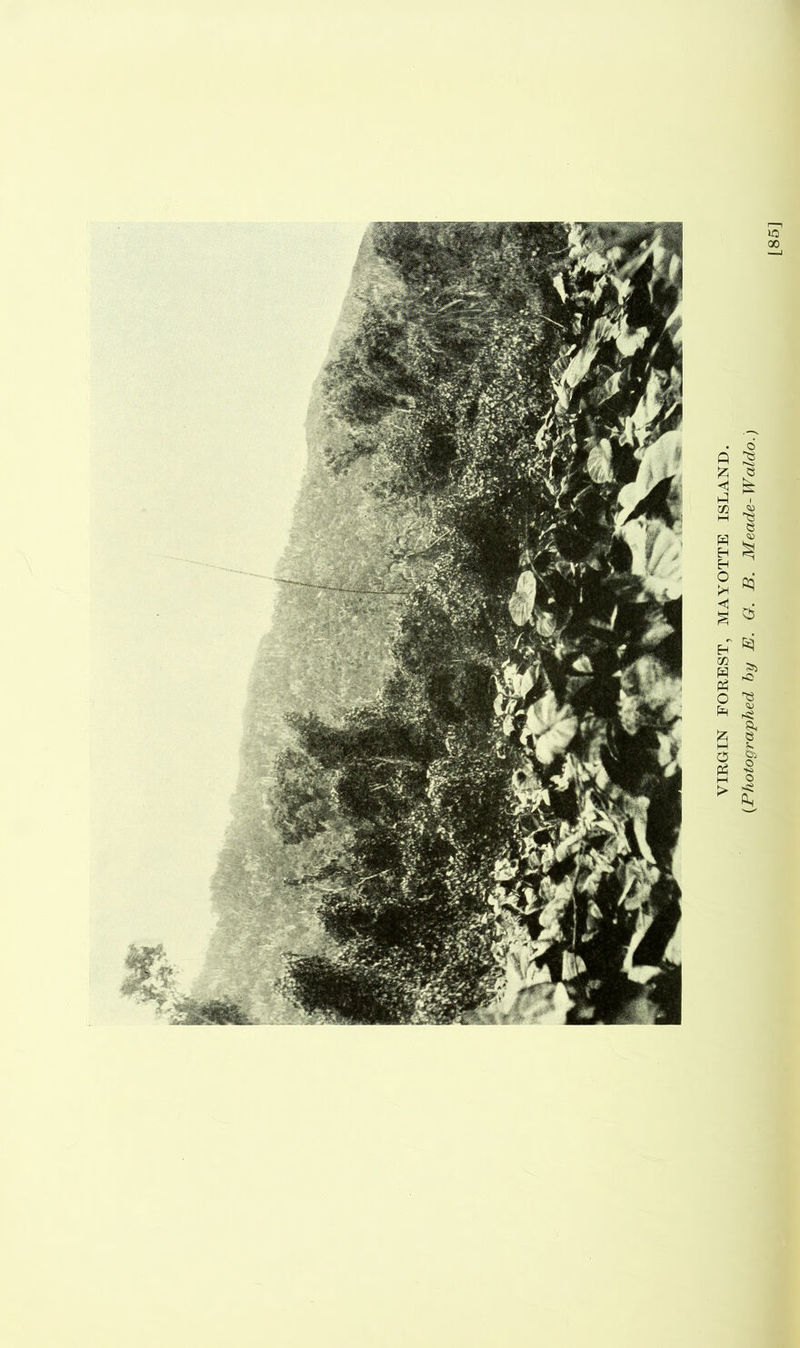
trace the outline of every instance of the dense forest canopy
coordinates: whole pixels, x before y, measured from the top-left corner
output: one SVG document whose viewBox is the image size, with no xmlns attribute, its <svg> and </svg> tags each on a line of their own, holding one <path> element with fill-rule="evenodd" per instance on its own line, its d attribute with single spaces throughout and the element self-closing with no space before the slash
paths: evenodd
<svg viewBox="0 0 800 1348">
<path fill-rule="evenodd" d="M 517 223 L 372 225 L 308 415 L 309 461 L 282 573 L 373 594 L 300 589 L 282 593 L 252 672 L 232 818 L 211 889 L 219 920 L 194 998 L 238 1004 L 250 1019 L 385 1023 L 525 1020 L 579 1021 L 676 1019 L 679 1005 L 680 643 L 680 231 L 675 227 L 573 227 Z"/>
</svg>

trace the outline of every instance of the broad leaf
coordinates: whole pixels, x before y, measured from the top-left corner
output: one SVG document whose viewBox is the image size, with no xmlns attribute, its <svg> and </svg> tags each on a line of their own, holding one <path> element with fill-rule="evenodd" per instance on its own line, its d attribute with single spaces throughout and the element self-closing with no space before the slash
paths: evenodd
<svg viewBox="0 0 800 1348">
<path fill-rule="evenodd" d="M 646 591 L 660 602 L 679 598 L 682 592 L 682 552 L 680 540 L 670 527 L 660 521 L 636 519 L 624 525 L 619 533 L 630 549 L 632 558 L 631 569 L 634 575 L 641 577 Z"/>
<path fill-rule="evenodd" d="M 585 962 L 581 956 L 577 955 L 570 951 L 565 951 L 562 957 L 562 982 L 568 982 L 586 972 L 587 967 Z"/>
<path fill-rule="evenodd" d="M 642 348 L 648 336 L 648 327 L 643 327 L 632 329 L 626 325 L 626 329 L 616 338 L 616 344 L 618 349 L 623 356 L 630 357 Z"/>
<path fill-rule="evenodd" d="M 571 361 L 564 375 L 564 383 L 569 390 L 576 387 L 587 374 L 597 354 L 597 344 L 587 343 L 579 349 Z"/>
<path fill-rule="evenodd" d="M 587 460 L 587 472 L 594 482 L 601 484 L 611 482 L 614 476 L 612 464 L 613 460 L 612 448 L 609 440 L 604 438 L 595 444 L 589 452 Z"/>
<path fill-rule="evenodd" d="M 530 620 L 532 611 L 532 606 L 525 596 L 515 591 L 509 601 L 509 612 L 514 623 L 519 626 L 523 626 Z"/>
<path fill-rule="evenodd" d="M 519 576 L 516 589 L 509 602 L 509 609 L 512 619 L 517 625 L 521 626 L 530 621 L 534 606 L 536 594 L 536 580 L 534 574 L 529 570 L 525 570 Z"/>
<path fill-rule="evenodd" d="M 550 610 L 540 610 L 537 612 L 535 624 L 537 632 L 546 639 L 550 638 L 555 634 L 557 627 L 557 622 L 555 614 Z"/>
<path fill-rule="evenodd" d="M 563 983 L 543 983 L 522 989 L 518 994 L 512 1009 L 508 1014 L 509 1023 L 532 1024 L 565 1024 L 568 1013 L 575 1003 Z"/>
<path fill-rule="evenodd" d="M 528 570 L 524 570 L 518 578 L 516 588 L 518 592 L 530 598 L 531 603 L 534 603 L 536 592 L 536 580 L 532 571 Z"/>
<path fill-rule="evenodd" d="M 591 407 L 599 407 L 616 395 L 621 390 L 625 371 L 615 371 L 605 380 L 594 388 L 587 396 L 587 401 Z"/>
<path fill-rule="evenodd" d="M 646 496 L 660 481 L 672 477 L 679 471 L 681 464 L 681 433 L 677 429 L 664 434 L 645 449 L 637 477 L 642 497 Z"/>
<path fill-rule="evenodd" d="M 520 988 L 507 1008 L 497 1003 L 466 1013 L 462 1018 L 462 1024 L 566 1024 L 568 1012 L 575 1006 L 575 1002 L 563 983 L 538 981 L 534 984 Z"/>
<path fill-rule="evenodd" d="M 606 259 L 602 255 L 596 251 L 592 251 L 583 258 L 581 264 L 584 270 L 591 274 L 598 275 L 606 271 L 607 267 Z"/>
<path fill-rule="evenodd" d="M 646 388 L 633 413 L 632 419 L 637 437 L 641 442 L 645 437 L 647 429 L 663 409 L 668 385 L 667 375 L 653 367 L 650 371 Z"/>
<path fill-rule="evenodd" d="M 528 709 L 526 720 L 526 730 L 535 740 L 534 748 L 537 759 L 546 766 L 568 747 L 577 731 L 578 720 L 568 703 L 559 709 L 554 693 L 549 691 Z"/>
<path fill-rule="evenodd" d="M 598 352 L 600 345 L 614 335 L 614 326 L 606 317 L 600 317 L 595 322 L 584 344 L 572 358 L 564 373 L 564 382 L 568 388 L 573 389 L 585 378 Z"/>
<path fill-rule="evenodd" d="M 516 694 L 520 699 L 524 699 L 532 689 L 534 681 L 533 676 L 530 669 L 525 669 L 521 675 L 516 676 L 514 683 L 514 690 Z"/>
</svg>

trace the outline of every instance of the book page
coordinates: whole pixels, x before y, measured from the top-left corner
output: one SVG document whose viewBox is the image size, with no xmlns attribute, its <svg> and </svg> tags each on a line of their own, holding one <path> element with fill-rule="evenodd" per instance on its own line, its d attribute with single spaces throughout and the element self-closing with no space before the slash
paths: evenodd
<svg viewBox="0 0 800 1348">
<path fill-rule="evenodd" d="M 0 21 L 3 69 L 3 306 L 7 677 L 6 880 L 3 1191 L 7 1219 L 0 1310 L 4 1341 L 17 1346 L 172 1344 L 488 1345 L 514 1338 L 744 1348 L 795 1342 L 792 1300 L 796 993 L 796 603 L 796 192 L 792 153 L 798 18 L 789 5 L 543 5 L 360 7 L 83 5 L 9 5 Z M 580 1035 L 575 960 L 521 982 L 553 1024 L 512 1023 L 513 995 L 467 1023 L 374 1024 L 258 1023 L 213 1035 L 197 1015 L 183 1035 L 118 995 L 125 969 L 107 954 L 150 935 L 201 959 L 205 943 L 174 896 L 192 865 L 205 906 L 235 787 L 248 669 L 273 612 L 263 582 L 284 559 L 289 517 L 276 504 L 300 491 L 303 427 L 280 423 L 268 388 L 298 380 L 298 399 L 321 368 L 369 221 L 581 224 L 585 263 L 594 240 L 621 241 L 615 285 L 657 234 L 681 260 L 683 507 L 675 507 L 671 368 L 655 362 L 664 440 L 657 456 L 632 428 L 623 519 L 630 569 L 670 618 L 675 574 L 655 547 L 680 535 L 683 557 L 681 848 L 683 981 L 679 1015 L 589 1011 Z M 531 771 L 552 773 L 585 723 L 533 682 L 520 693 Z M 521 633 L 534 625 L 533 563 L 522 560 L 507 596 Z M 641 819 L 625 833 L 636 877 L 665 867 Z M 145 629 L 141 577 L 169 577 L 171 604 Z M 603 489 L 621 450 L 598 433 L 591 482 Z M 203 346 L 224 351 L 218 383 L 191 382 Z M 619 359 L 636 362 L 636 323 L 613 334 Z M 185 640 L 169 666 L 157 634 L 167 623 Z M 214 787 L 221 812 L 208 823 L 189 806 Z M 676 738 L 658 723 L 664 772 L 677 762 Z M 118 715 L 124 687 L 148 710 L 140 721 Z M 215 724 L 226 727 L 213 769 L 201 749 Z M 356 510 L 341 529 L 342 549 L 366 527 Z M 278 348 L 291 340 L 308 353 L 301 372 Z M 564 361 L 558 377 L 574 389 L 585 373 Z M 231 672 L 239 679 L 211 689 L 213 662 Z M 250 512 L 262 491 L 276 520 Z M 302 260 L 308 301 L 290 280 Z M 149 556 L 126 572 L 132 542 Z M 202 589 L 195 563 L 216 568 Z"/>
</svg>

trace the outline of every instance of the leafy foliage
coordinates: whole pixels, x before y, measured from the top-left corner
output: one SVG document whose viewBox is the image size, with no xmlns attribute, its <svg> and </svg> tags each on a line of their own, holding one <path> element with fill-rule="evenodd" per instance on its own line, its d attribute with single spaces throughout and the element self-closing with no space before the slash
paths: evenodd
<svg viewBox="0 0 800 1348">
<path fill-rule="evenodd" d="M 168 959 L 162 943 L 153 947 L 130 944 L 124 965 L 128 972 L 120 988 L 122 994 L 142 1004 L 152 1004 L 157 1018 L 166 1020 L 172 1025 L 249 1024 L 249 1020 L 241 1008 L 231 1001 L 223 999 L 213 999 L 204 1002 L 180 992 L 177 985 L 177 971 Z"/>
<path fill-rule="evenodd" d="M 270 793 L 272 817 L 284 843 L 298 843 L 313 837 L 321 831 L 331 813 L 330 790 L 325 778 L 309 755 L 290 743 L 282 749 L 275 760 L 274 779 Z"/>
<path fill-rule="evenodd" d="M 572 307 L 572 341 L 564 343 L 553 368 L 553 399 L 536 440 L 541 450 L 565 469 L 549 486 L 550 506 L 538 511 L 509 608 L 521 630 L 498 677 L 495 709 L 516 799 L 514 835 L 497 864 L 490 903 L 495 916 L 495 955 L 504 974 L 500 998 L 486 1018 L 549 1022 L 642 1021 L 677 1018 L 680 957 L 680 888 L 678 867 L 681 749 L 680 646 L 680 413 L 681 409 L 680 258 L 657 231 L 628 254 L 619 249 L 600 252 L 587 232 L 573 229 L 568 264 L 556 281 Z"/>
<path fill-rule="evenodd" d="M 197 991 L 220 996 L 237 982 L 259 1017 L 388 1023 L 466 1020 L 478 1023 L 650 1023 L 679 1016 L 680 941 L 681 405 L 680 236 L 675 227 L 384 223 L 371 227 L 309 416 L 311 458 L 287 558 L 287 571 L 402 591 L 398 601 L 308 593 L 282 595 L 253 676 L 234 814 L 213 887 L 221 920 Z"/>
<path fill-rule="evenodd" d="M 163 944 L 152 946 L 138 946 L 132 943 L 128 949 L 125 961 L 126 975 L 120 987 L 121 994 L 143 1004 L 152 1003 L 158 1016 L 173 1013 L 178 999 L 176 970 L 167 957 Z"/>
</svg>

